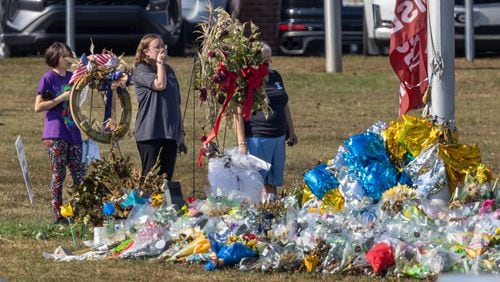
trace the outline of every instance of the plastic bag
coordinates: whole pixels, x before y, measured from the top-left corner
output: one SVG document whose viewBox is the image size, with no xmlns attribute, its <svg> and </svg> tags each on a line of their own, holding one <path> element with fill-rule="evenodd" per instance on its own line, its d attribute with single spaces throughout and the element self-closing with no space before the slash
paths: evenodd
<svg viewBox="0 0 500 282">
<path fill-rule="evenodd" d="M 129 214 L 124 224 L 124 230 L 134 232 L 139 229 L 143 226 L 149 221 L 153 221 L 154 216 L 156 209 L 148 204 L 142 205 L 135 205 Z"/>
<path fill-rule="evenodd" d="M 204 267 L 207 270 L 212 271 L 223 266 L 227 266 L 230 267 L 240 262 L 241 259 L 247 257 L 255 257 L 257 254 L 247 246 L 237 242 L 235 242 L 229 246 L 225 246 L 221 247 L 217 253 L 217 260 L 213 260 L 208 262 Z"/>
<path fill-rule="evenodd" d="M 92 161 L 100 159 L 100 153 L 98 144 L 94 141 L 89 139 L 82 141 L 82 163 L 84 163 L 88 166 L 90 163 Z"/>
<path fill-rule="evenodd" d="M 231 199 L 238 199 L 248 201 L 258 205 L 260 199 L 260 195 L 264 182 L 258 170 L 267 165 L 263 161 L 255 157 L 241 154 L 238 150 L 228 150 L 225 157 L 217 158 L 213 158 L 209 159 L 208 174 L 208 178 L 210 185 L 210 189 L 209 194 L 221 194 Z"/>
<path fill-rule="evenodd" d="M 428 267 L 432 272 L 438 274 L 450 270 L 456 263 L 460 262 L 463 255 L 451 252 L 441 248 L 435 248 L 424 253 L 417 252 L 417 261 L 423 265 Z"/>
</svg>

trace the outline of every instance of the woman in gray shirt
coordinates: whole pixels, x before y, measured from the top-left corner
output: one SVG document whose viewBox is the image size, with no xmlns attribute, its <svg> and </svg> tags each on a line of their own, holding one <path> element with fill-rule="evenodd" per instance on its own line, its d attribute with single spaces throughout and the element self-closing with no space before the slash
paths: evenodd
<svg viewBox="0 0 500 282">
<path fill-rule="evenodd" d="M 157 161 L 160 167 L 159 174 L 166 174 L 167 180 L 172 180 L 176 159 L 178 146 L 183 143 L 183 130 L 180 105 L 181 100 L 179 84 L 173 70 L 165 61 L 166 48 L 161 37 L 155 34 L 146 34 L 141 40 L 137 48 L 134 63 L 135 69 L 132 78 L 135 84 L 135 88 L 138 101 L 138 109 L 135 130 L 135 136 L 142 164 L 142 176 L 144 176 L 153 168 Z"/>
</svg>

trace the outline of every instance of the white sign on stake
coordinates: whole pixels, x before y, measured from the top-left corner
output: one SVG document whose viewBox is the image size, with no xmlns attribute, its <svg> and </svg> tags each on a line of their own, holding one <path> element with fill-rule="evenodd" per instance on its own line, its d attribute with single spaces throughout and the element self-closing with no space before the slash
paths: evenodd
<svg viewBox="0 0 500 282">
<path fill-rule="evenodd" d="M 16 138 L 15 144 L 20 164 L 24 179 L 26 185 L 30 203 L 33 207 L 33 192 L 31 179 L 29 175 L 29 170 L 27 160 L 26 158 L 22 140 L 20 135 Z"/>
</svg>

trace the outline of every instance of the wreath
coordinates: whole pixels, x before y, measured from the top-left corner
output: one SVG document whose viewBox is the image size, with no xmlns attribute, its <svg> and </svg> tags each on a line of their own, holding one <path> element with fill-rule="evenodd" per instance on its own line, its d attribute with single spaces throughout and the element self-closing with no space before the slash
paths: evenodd
<svg viewBox="0 0 500 282">
<path fill-rule="evenodd" d="M 201 32 L 201 46 L 197 55 L 195 84 L 194 86 L 202 105 L 206 105 L 206 122 L 201 128 L 211 128 L 211 134 L 202 136 L 202 142 L 209 147 L 217 136 L 221 120 L 225 116 L 230 122 L 239 105 L 243 109 L 243 118 L 247 121 L 253 111 L 263 111 L 267 113 L 269 109 L 267 96 L 263 90 L 264 82 L 268 75 L 268 65 L 261 53 L 263 46 L 263 42 L 259 40 L 260 34 L 258 27 L 251 22 L 243 24 L 220 8 L 214 10 L 210 7 L 210 15 L 205 22 L 200 24 Z"/>
<path fill-rule="evenodd" d="M 112 52 L 104 50 L 102 54 L 93 55 L 87 56 L 83 54 L 77 63 L 77 67 L 70 81 L 72 88 L 70 98 L 70 109 L 73 120 L 80 130 L 86 134 L 91 139 L 103 143 L 111 143 L 121 138 L 127 134 L 130 126 L 132 111 L 131 98 L 127 88 L 129 84 L 131 75 L 125 62 L 123 60 L 121 55 L 118 59 Z M 92 116 L 94 92 L 100 93 L 105 103 L 105 111 L 102 124 L 96 123 L 96 118 Z M 119 100 L 122 111 L 117 125 L 114 118 L 116 100 Z M 90 93 L 90 105 L 88 117 L 82 110 L 82 106 L 85 101 Z"/>
</svg>

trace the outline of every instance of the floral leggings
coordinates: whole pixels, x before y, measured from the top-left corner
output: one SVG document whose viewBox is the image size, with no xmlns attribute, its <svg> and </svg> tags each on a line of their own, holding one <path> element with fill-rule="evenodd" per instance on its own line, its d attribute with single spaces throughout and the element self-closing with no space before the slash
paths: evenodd
<svg viewBox="0 0 500 282">
<path fill-rule="evenodd" d="M 51 164 L 52 176 L 50 187 L 52 196 L 51 202 L 52 204 L 54 220 L 60 219 L 60 207 L 62 204 L 62 188 L 66 175 L 66 166 L 70 169 L 74 184 L 78 184 L 81 183 L 85 174 L 85 166 L 82 162 L 82 144 L 70 144 L 62 139 L 45 139 L 44 142 L 47 148 Z"/>
</svg>

